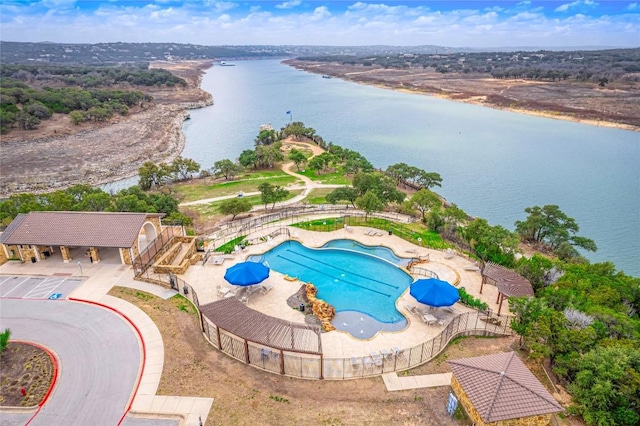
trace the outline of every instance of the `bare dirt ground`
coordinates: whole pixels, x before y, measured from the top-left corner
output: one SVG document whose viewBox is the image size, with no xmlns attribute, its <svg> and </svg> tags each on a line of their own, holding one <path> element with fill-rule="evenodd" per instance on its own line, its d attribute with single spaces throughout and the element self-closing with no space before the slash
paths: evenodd
<svg viewBox="0 0 640 426">
<path fill-rule="evenodd" d="M 0 197 L 21 192 L 48 192 L 79 183 L 94 185 L 117 179 L 135 175 L 139 167 L 146 161 L 161 162 L 171 160 L 180 154 L 184 146 L 182 123 L 188 116 L 187 109 L 201 107 L 212 103 L 211 95 L 201 90 L 200 85 L 202 74 L 211 64 L 204 61 L 186 61 L 177 63 L 164 62 L 154 63 L 151 67 L 164 68 L 188 81 L 187 88 L 129 87 L 133 90 L 141 90 L 152 95 L 155 101 L 133 109 L 127 117 L 118 116 L 106 123 L 84 123 L 76 127 L 70 121 L 68 115 L 60 114 L 42 122 L 37 130 L 25 131 L 14 129 L 2 137 L 0 147 L 2 154 L 0 158 Z"/>
<path fill-rule="evenodd" d="M 410 68 L 401 70 L 334 63 L 322 63 L 293 60 L 287 60 L 286 63 L 296 68 L 315 73 L 332 76 L 355 82 L 379 86 L 392 89 L 426 94 L 469 103 L 479 104 L 491 107 L 561 119 L 640 131 L 640 83 L 615 82 L 600 88 L 595 82 L 581 82 L 568 80 L 551 82 L 545 81 L 495 79 L 489 74 L 443 74 L 421 68 Z"/>
<path fill-rule="evenodd" d="M 0 406 L 11 407 L 33 407 L 39 404 L 48 392 L 53 379 L 53 362 L 50 356 L 43 350 L 30 344 L 15 342 L 10 342 L 0 357 Z"/>
<path fill-rule="evenodd" d="M 158 394 L 209 397 L 213 397 L 214 401 L 206 425 L 304 424 L 327 425 L 455 425 L 470 424 L 469 421 L 450 419 L 445 409 L 449 388 L 443 387 L 395 392 L 388 392 L 380 378 L 339 381 L 327 381 L 294 379 L 262 371 L 239 362 L 218 351 L 207 342 L 200 331 L 197 316 L 193 307 L 181 295 L 165 301 L 143 292 L 116 287 L 109 293 L 135 304 L 146 312 L 158 327 L 163 337 L 165 353 L 165 362 Z M 463 338 L 445 350 L 435 361 L 420 367 L 409 374 L 427 374 L 449 371 L 445 360 L 510 351 L 517 346 L 517 338 Z"/>
</svg>

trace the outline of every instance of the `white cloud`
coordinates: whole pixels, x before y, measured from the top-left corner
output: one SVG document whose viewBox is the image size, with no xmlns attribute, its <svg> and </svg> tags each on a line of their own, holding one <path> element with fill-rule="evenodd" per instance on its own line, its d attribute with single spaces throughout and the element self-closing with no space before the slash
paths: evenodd
<svg viewBox="0 0 640 426">
<path fill-rule="evenodd" d="M 564 4 L 560 6 L 555 9 L 556 12 L 565 12 L 569 10 L 571 8 L 575 8 L 581 6 L 594 7 L 598 5 L 599 4 L 592 0 L 576 0 L 572 2 Z"/>
<path fill-rule="evenodd" d="M 290 0 L 284 2 L 280 4 L 275 5 L 276 8 L 281 9 L 290 9 L 300 5 L 303 2 L 300 0 Z"/>
<path fill-rule="evenodd" d="M 624 9 L 630 11 L 639 10 L 639 4 L 636 2 L 632 3 L 631 3 Z"/>
<path fill-rule="evenodd" d="M 315 9 L 310 20 L 317 21 L 327 18 L 331 16 L 331 14 L 326 6 L 320 6 Z"/>
</svg>

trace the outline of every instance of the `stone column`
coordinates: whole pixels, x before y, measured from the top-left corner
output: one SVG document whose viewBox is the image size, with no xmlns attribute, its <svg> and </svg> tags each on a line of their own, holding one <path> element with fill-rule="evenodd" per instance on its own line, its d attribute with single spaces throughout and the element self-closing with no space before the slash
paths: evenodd
<svg viewBox="0 0 640 426">
<path fill-rule="evenodd" d="M 96 247 L 90 247 L 89 249 L 89 253 L 91 261 L 94 263 L 99 263 L 100 261 L 99 249 Z"/>
<path fill-rule="evenodd" d="M 70 254 L 69 248 L 65 246 L 60 246 L 61 253 L 62 257 L 64 263 L 69 263 L 72 259 L 71 255 Z"/>
</svg>

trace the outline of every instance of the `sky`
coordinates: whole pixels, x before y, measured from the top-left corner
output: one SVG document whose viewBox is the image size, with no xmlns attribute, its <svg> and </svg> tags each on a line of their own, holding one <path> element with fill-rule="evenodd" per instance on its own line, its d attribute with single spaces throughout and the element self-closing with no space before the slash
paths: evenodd
<svg viewBox="0 0 640 426">
<path fill-rule="evenodd" d="M 295 0 L 267 1 L 206 1 L 138 0 L 133 1 L 25 0 L 0 0 L 0 39 L 4 41 L 56 42 L 65 43 L 136 42 L 172 42 L 208 45 L 332 45 L 336 46 L 389 45 L 401 46 L 432 45 L 455 47 L 640 47 L 640 1 L 575 0 L 555 1 L 511 1 L 489 0 L 454 1 L 381 0 L 375 1 L 317 1 Z"/>
</svg>

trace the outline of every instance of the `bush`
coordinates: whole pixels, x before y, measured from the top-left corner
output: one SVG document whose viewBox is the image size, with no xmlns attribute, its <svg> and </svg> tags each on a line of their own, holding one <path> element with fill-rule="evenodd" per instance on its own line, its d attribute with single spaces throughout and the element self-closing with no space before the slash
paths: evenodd
<svg viewBox="0 0 640 426">
<path fill-rule="evenodd" d="M 477 310 L 484 311 L 488 309 L 488 304 L 478 299 L 467 293 L 464 287 L 459 288 L 460 301 L 461 303 Z"/>
<path fill-rule="evenodd" d="M 4 333 L 0 333 L 0 353 L 4 352 L 8 344 L 11 332 L 10 333 L 10 329 L 5 329 Z"/>
</svg>

